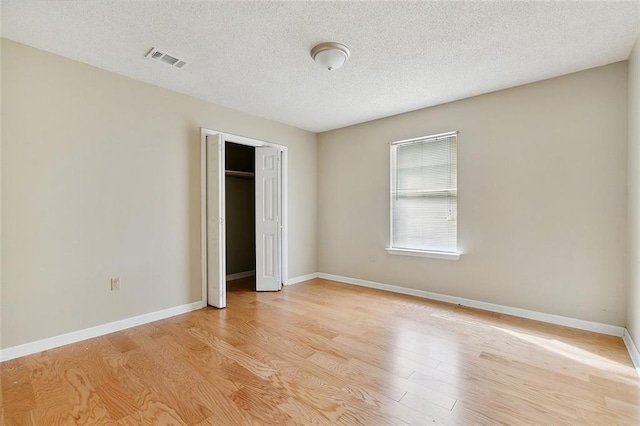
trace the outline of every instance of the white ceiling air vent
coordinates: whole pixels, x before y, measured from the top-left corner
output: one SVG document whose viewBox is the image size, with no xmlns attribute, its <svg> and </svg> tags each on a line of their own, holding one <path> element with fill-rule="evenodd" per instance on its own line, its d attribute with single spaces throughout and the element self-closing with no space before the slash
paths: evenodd
<svg viewBox="0 0 640 426">
<path fill-rule="evenodd" d="M 153 47 L 145 57 L 163 62 L 177 68 L 182 68 L 189 64 L 186 60 L 175 57 L 164 52 L 160 51 Z"/>
</svg>

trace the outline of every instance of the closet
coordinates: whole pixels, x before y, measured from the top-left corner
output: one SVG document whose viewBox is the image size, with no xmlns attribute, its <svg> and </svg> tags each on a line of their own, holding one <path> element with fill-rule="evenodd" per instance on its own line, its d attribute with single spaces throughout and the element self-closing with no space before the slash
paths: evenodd
<svg viewBox="0 0 640 426">
<path fill-rule="evenodd" d="M 229 142 L 225 142 L 225 182 L 226 252 L 226 277 L 228 289 L 233 291 L 234 287 L 255 290 L 256 249 L 255 226 L 256 221 L 255 216 L 255 147 Z"/>
<path fill-rule="evenodd" d="M 286 219 L 286 199 L 287 153 L 286 147 L 248 138 L 201 128 L 201 141 L 202 167 L 201 172 L 202 228 L 202 286 L 203 298 L 209 305 L 219 308 L 226 307 L 226 290 L 251 291 L 279 291 L 286 280 L 281 271 L 286 271 L 287 236 Z M 237 281 L 227 286 L 227 282 Z"/>
</svg>

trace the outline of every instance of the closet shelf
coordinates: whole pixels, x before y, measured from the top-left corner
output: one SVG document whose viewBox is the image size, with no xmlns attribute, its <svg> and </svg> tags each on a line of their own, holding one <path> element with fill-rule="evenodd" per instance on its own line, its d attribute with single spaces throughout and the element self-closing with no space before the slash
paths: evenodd
<svg viewBox="0 0 640 426">
<path fill-rule="evenodd" d="M 225 170 L 225 175 L 227 176 L 231 176 L 243 178 L 254 178 L 254 172 L 235 171 L 233 170 Z"/>
</svg>

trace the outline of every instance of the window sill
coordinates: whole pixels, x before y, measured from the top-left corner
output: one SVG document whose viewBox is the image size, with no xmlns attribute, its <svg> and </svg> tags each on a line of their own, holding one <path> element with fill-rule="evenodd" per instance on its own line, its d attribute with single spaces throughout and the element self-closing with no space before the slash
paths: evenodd
<svg viewBox="0 0 640 426">
<path fill-rule="evenodd" d="M 386 250 L 389 254 L 396 255 L 400 255 L 431 258 L 451 260 L 458 260 L 460 257 L 460 253 L 441 252 L 429 251 L 416 250 L 393 248 L 386 248 Z"/>
</svg>

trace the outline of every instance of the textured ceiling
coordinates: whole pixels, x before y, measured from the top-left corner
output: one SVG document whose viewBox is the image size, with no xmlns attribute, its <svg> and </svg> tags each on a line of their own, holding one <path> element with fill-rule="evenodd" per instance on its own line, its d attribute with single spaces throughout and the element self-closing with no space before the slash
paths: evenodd
<svg viewBox="0 0 640 426">
<path fill-rule="evenodd" d="M 527 83 L 627 59 L 640 27 L 640 1 L 626 2 L 298 2 L 56 1 L 2 0 L 2 33 L 3 37 L 221 105 L 316 132 L 323 131 Z M 331 72 L 321 69 L 311 59 L 308 52 L 317 42 L 339 41 L 351 48 L 351 58 L 341 69 Z M 143 57 L 154 46 L 192 62 L 183 71 Z"/>
</svg>

